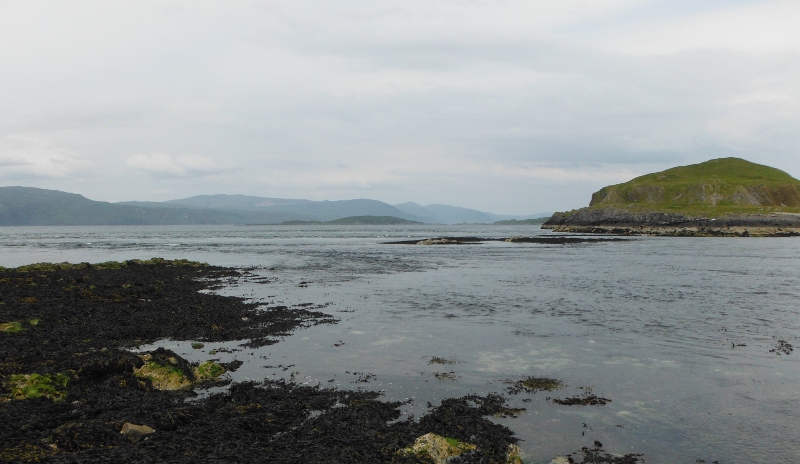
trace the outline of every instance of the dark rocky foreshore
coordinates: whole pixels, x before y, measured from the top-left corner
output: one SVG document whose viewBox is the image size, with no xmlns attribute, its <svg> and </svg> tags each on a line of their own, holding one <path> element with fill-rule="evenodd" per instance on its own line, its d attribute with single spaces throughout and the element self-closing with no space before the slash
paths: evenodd
<svg viewBox="0 0 800 464">
<path fill-rule="evenodd" d="M 165 349 L 142 354 L 128 349 L 161 338 L 202 341 L 242 340 L 252 345 L 265 345 L 301 326 L 336 322 L 332 317 L 309 307 L 264 307 L 236 298 L 198 292 L 220 284 L 221 280 L 242 277 L 242 271 L 188 262 L 155 260 L 93 265 L 34 265 L 13 269 L 0 269 L 0 462 L 259 463 L 433 462 L 426 448 L 410 448 L 424 436 L 446 440 L 464 454 L 448 462 L 518 463 L 516 439 L 510 429 L 492 422 L 485 417 L 515 414 L 499 395 L 447 399 L 419 420 L 399 420 L 401 403 L 380 401 L 376 392 L 338 390 L 273 381 L 233 384 L 228 391 L 197 400 L 195 389 L 228 383 L 223 372 L 236 369 L 239 363 L 219 364 L 213 359 L 196 365 Z"/>
<path fill-rule="evenodd" d="M 600 238 L 549 236 L 519 236 L 504 238 L 459 237 L 452 236 L 448 237 L 436 237 L 424 239 L 418 239 L 388 242 L 384 244 L 401 245 L 463 245 L 478 244 L 486 242 L 530 243 L 545 245 L 567 245 L 589 243 L 600 243 L 604 242 L 626 240 L 615 238 Z"/>
<path fill-rule="evenodd" d="M 542 229 L 549 229 L 560 232 L 601 233 L 627 235 L 704 236 L 737 237 L 758 236 L 763 237 L 800 236 L 800 214 L 784 213 L 756 214 L 731 214 L 713 218 L 705 217 L 693 217 L 681 214 L 658 212 L 637 211 L 611 207 L 597 208 L 590 207 L 564 213 L 556 213 L 542 225 Z"/>
</svg>

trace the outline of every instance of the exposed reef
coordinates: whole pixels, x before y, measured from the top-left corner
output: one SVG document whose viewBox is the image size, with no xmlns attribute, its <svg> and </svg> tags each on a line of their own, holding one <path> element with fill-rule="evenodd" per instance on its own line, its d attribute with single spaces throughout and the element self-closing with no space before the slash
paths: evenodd
<svg viewBox="0 0 800 464">
<path fill-rule="evenodd" d="M 239 298 L 200 292 L 242 275 L 242 271 L 190 262 L 157 259 L 96 264 L 41 264 L 0 271 L 0 462 L 127 463 L 285 463 L 308 462 L 353 463 L 432 463 L 424 452 L 403 453 L 421 437 L 431 433 L 457 445 L 460 454 L 448 462 L 519 462 L 513 453 L 517 440 L 511 431 L 486 417 L 514 414 L 500 395 L 445 399 L 418 420 L 400 420 L 402 402 L 379 401 L 380 392 L 341 390 L 276 381 L 237 383 L 224 391 L 198 399 L 198 389 L 232 382 L 225 374 L 238 368 L 242 362 L 218 363 L 214 358 L 193 364 L 167 349 L 136 353 L 129 349 L 164 337 L 196 342 L 241 340 L 245 346 L 270 344 L 297 328 L 337 321 L 307 304 L 291 307 L 258 305 Z"/>
<path fill-rule="evenodd" d="M 440 237 L 388 242 L 384 244 L 415 245 L 464 245 L 477 244 L 485 242 L 532 243 L 546 245 L 559 245 L 589 243 L 595 243 L 624 240 L 626 239 L 612 238 L 576 237 L 550 236 L 514 236 L 516 237 L 500 238 L 462 237 Z"/>
<path fill-rule="evenodd" d="M 554 214 L 541 228 L 561 232 L 596 233 L 627 235 L 704 236 L 715 237 L 775 237 L 800 236 L 800 214 L 779 212 L 767 214 L 729 214 L 718 217 L 695 217 L 674 213 L 650 211 L 646 212 L 610 207 L 602 208 L 584 208 L 570 212 Z"/>
</svg>

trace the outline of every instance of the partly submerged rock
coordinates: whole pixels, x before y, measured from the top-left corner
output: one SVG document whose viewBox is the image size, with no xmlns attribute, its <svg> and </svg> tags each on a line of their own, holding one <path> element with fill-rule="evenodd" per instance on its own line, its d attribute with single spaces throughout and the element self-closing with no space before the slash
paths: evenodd
<svg viewBox="0 0 800 464">
<path fill-rule="evenodd" d="M 556 213 L 543 225 L 541 229 L 551 229 L 557 232 L 590 233 L 601 233 L 627 235 L 705 236 L 728 237 L 781 236 L 800 236 L 800 214 L 781 212 L 745 214 L 729 213 L 716 217 L 694 216 L 674 213 L 644 210 L 640 211 L 614 207 L 589 207 L 565 213 Z"/>
<path fill-rule="evenodd" d="M 140 357 L 145 362 L 143 366 L 134 370 L 134 376 L 150 379 L 153 387 L 158 390 L 176 390 L 189 389 L 192 385 L 192 381 L 178 365 L 178 361 L 172 362 L 172 358 L 163 364 L 152 360 L 151 354 L 146 354 Z"/>
<path fill-rule="evenodd" d="M 506 456 L 506 464 L 524 464 L 521 456 L 522 452 L 521 448 L 515 444 L 509 444 L 508 449 Z"/>
<path fill-rule="evenodd" d="M 437 238 L 433 239 L 428 239 L 416 242 L 417 245 L 438 245 L 459 244 L 463 242 L 459 242 L 461 241 L 445 238 Z"/>
<path fill-rule="evenodd" d="M 154 429 L 146 425 L 138 425 L 130 423 L 125 423 L 122 428 L 120 433 L 135 443 L 155 433 Z"/>
<path fill-rule="evenodd" d="M 399 454 L 410 455 L 415 455 L 423 459 L 430 459 L 436 464 L 441 464 L 445 462 L 450 458 L 461 455 L 463 453 L 476 450 L 476 446 L 472 444 L 461 442 L 452 438 L 448 438 L 432 433 L 428 433 L 416 439 L 415 443 L 411 446 L 400 450 Z"/>
<path fill-rule="evenodd" d="M 199 381 L 204 381 L 213 380 L 217 378 L 226 372 L 225 367 L 213 361 L 205 361 L 197 366 L 194 370 L 194 374 L 195 378 Z"/>
<path fill-rule="evenodd" d="M 134 376 L 149 379 L 154 389 L 159 390 L 187 390 L 201 382 L 213 381 L 226 372 L 226 368 L 213 361 L 206 361 L 196 366 L 192 365 L 169 350 L 161 349 L 139 356 L 143 362 L 142 366 L 134 369 Z"/>
<path fill-rule="evenodd" d="M 550 464 L 570 464 L 570 462 L 567 457 L 563 456 L 558 456 L 551 460 Z"/>
</svg>

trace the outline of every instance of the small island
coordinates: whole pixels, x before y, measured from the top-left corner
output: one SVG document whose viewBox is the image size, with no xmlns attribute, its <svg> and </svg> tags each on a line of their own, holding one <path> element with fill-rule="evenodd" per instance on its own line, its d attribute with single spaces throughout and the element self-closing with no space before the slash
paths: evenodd
<svg viewBox="0 0 800 464">
<path fill-rule="evenodd" d="M 540 225 L 547 221 L 548 217 L 544 217 L 534 218 L 521 220 L 513 219 L 503 220 L 497 221 L 492 224 L 497 225 Z"/>
<path fill-rule="evenodd" d="M 605 187 L 594 193 L 588 207 L 555 214 L 543 224 L 542 228 L 561 232 L 606 233 L 629 235 L 636 234 L 682 236 L 800 236 L 800 181 L 777 169 L 736 158 L 721 158 L 698 164 L 678 167 L 638 177 L 625 183 Z"/>
<path fill-rule="evenodd" d="M 354 216 L 346 217 L 330 221 L 301 221 L 297 220 L 285 221 L 280 225 L 307 225 L 318 224 L 341 225 L 402 225 L 423 224 L 422 222 L 412 221 L 392 216 Z"/>
</svg>

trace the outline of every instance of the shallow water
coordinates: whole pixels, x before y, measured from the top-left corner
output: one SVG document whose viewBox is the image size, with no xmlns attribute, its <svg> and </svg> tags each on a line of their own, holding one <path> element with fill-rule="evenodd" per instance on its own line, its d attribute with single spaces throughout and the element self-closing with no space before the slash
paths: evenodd
<svg viewBox="0 0 800 464">
<path fill-rule="evenodd" d="M 42 261 L 100 261 L 150 257 L 185 258 L 229 266 L 256 266 L 255 273 L 270 278 L 269 284 L 245 280 L 219 292 L 275 304 L 330 303 L 324 310 L 342 319 L 338 325 L 306 328 L 272 346 L 211 355 L 210 350 L 221 348 L 242 349 L 235 344 L 208 344 L 201 350 L 192 350 L 189 342 L 160 341 L 191 359 L 239 359 L 246 362 L 233 379 L 292 378 L 301 383 L 383 390 L 387 399 L 414 399 L 403 411 L 418 416 L 443 398 L 472 393 L 505 392 L 504 379 L 516 380 L 528 375 L 558 378 L 567 385 L 563 390 L 509 396 L 512 405 L 528 409 L 517 418 L 497 419 L 517 432 L 529 462 L 543 462 L 599 440 L 610 453 L 642 452 L 647 463 L 692 462 L 800 462 L 800 351 L 785 356 L 770 352 L 779 339 L 800 347 L 800 238 L 634 238 L 624 241 L 555 246 L 499 242 L 454 246 L 386 245 L 385 241 L 446 235 L 500 237 L 549 233 L 530 227 L 466 226 L 381 226 L 371 227 L 325 226 L 173 227 L 74 227 L 0 228 L 0 265 L 13 266 Z M 604 406 L 560 406 L 546 400 L 581 394 L 581 386 L 613 401 Z M 433 355 L 457 362 L 451 365 L 428 364 Z M 453 372 L 441 381 L 433 374 Z"/>
</svg>

